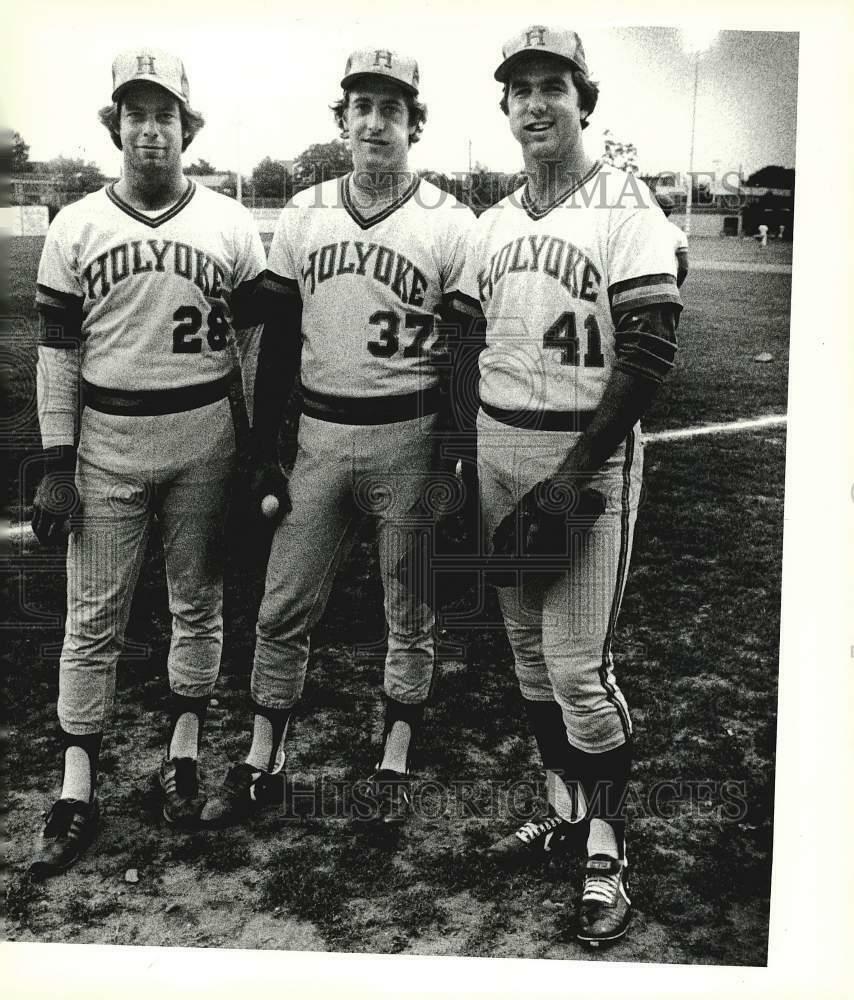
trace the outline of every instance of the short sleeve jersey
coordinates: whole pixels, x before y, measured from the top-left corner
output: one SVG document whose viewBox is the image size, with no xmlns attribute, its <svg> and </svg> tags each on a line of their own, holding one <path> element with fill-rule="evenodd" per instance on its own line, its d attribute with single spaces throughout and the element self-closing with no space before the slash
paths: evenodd
<svg viewBox="0 0 854 1000">
<path fill-rule="evenodd" d="M 180 200 L 167 210 L 154 216 L 138 211 L 117 196 L 113 184 L 62 209 L 48 230 L 39 268 L 36 302 L 49 336 L 51 321 L 62 317 L 66 331 L 78 329 L 81 340 L 81 374 L 88 382 L 107 388 L 134 390 L 167 389 L 208 382 L 226 374 L 235 366 L 233 352 L 227 348 L 236 328 L 247 325 L 251 293 L 263 274 L 266 256 L 252 215 L 238 202 L 191 182 Z"/>
<path fill-rule="evenodd" d="M 671 234 L 674 245 L 674 251 L 677 253 L 688 250 L 688 241 L 687 236 L 683 230 L 676 224 L 668 220 L 671 230 Z"/>
<path fill-rule="evenodd" d="M 381 214 L 366 218 L 350 195 L 348 176 L 300 192 L 286 205 L 278 221 L 269 252 L 267 286 L 274 291 L 299 295 L 302 302 L 302 384 L 310 391 L 343 398 L 394 396 L 422 390 L 435 384 L 437 376 L 428 353 L 435 339 L 434 320 L 442 301 L 458 290 L 461 279 L 467 233 L 475 219 L 471 210 L 429 182 L 417 179 Z"/>
<path fill-rule="evenodd" d="M 615 331 L 621 315 L 643 306 L 669 304 L 682 308 L 675 280 L 676 264 L 669 226 L 646 186 L 634 176 L 597 162 L 576 186 L 551 205 L 539 209 L 531 203 L 526 188 L 518 190 L 485 212 L 478 220 L 470 236 L 461 293 L 479 302 L 487 319 L 486 347 L 480 355 L 482 402 L 511 410 L 593 411 L 598 406 L 617 359 Z"/>
</svg>

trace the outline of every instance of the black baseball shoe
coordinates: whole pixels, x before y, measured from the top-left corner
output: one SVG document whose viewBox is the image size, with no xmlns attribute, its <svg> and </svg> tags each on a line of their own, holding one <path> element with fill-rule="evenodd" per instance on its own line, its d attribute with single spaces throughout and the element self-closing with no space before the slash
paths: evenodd
<svg viewBox="0 0 854 1000">
<path fill-rule="evenodd" d="M 512 833 L 496 841 L 483 852 L 484 857 L 502 864 L 512 866 L 547 862 L 552 858 L 564 853 L 578 846 L 584 824 L 568 822 L 554 813 L 543 819 L 526 822 Z"/>
<path fill-rule="evenodd" d="M 163 813 L 164 819 L 171 824 L 186 825 L 196 822 L 205 803 L 205 797 L 200 788 L 198 763 L 195 759 L 187 757 L 164 758 L 160 766 L 158 777 L 159 785 L 164 798 Z"/>
<path fill-rule="evenodd" d="M 409 774 L 389 769 L 380 768 L 367 779 L 367 792 L 372 808 L 369 820 L 382 824 L 387 827 L 399 827 L 403 825 L 412 809 L 411 792 L 411 778 Z"/>
<path fill-rule="evenodd" d="M 99 815 L 98 801 L 96 797 L 91 803 L 70 799 L 60 799 L 54 803 L 46 816 L 44 827 L 36 843 L 36 853 L 29 867 L 29 873 L 35 879 L 40 880 L 63 871 L 72 865 L 95 838 Z"/>
<path fill-rule="evenodd" d="M 626 875 L 627 862 L 604 854 L 596 854 L 587 858 L 584 868 L 584 876 L 579 913 L 579 927 L 576 935 L 578 939 L 592 947 L 619 939 L 626 933 L 631 914 L 631 902 L 627 893 Z"/>
<path fill-rule="evenodd" d="M 200 814 L 200 824 L 210 826 L 222 826 L 242 821 L 261 809 L 273 806 L 285 806 L 288 798 L 288 787 L 285 774 L 281 766 L 274 773 L 262 771 L 247 763 L 234 763 L 229 769 L 221 786 L 209 796 Z"/>
</svg>

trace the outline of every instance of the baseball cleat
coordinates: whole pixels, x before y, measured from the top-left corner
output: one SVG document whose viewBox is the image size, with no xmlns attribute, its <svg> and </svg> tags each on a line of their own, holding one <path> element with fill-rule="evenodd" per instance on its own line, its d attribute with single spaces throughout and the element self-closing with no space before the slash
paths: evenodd
<svg viewBox="0 0 854 1000">
<path fill-rule="evenodd" d="M 369 819 L 391 827 L 402 826 L 412 809 L 411 796 L 411 777 L 407 774 L 389 769 L 379 769 L 367 779 L 368 783 L 367 794 L 374 808 Z"/>
<path fill-rule="evenodd" d="M 96 797 L 91 804 L 71 799 L 60 799 L 53 804 L 46 817 L 44 827 L 37 841 L 35 856 L 29 867 L 29 873 L 34 878 L 40 880 L 63 871 L 73 864 L 95 838 L 99 814 L 98 801 Z"/>
<path fill-rule="evenodd" d="M 287 781 L 281 765 L 273 772 L 262 771 L 247 763 L 241 762 L 230 767 L 222 784 L 207 800 L 199 816 L 201 824 L 211 826 L 222 826 L 242 821 L 260 809 L 276 805 L 283 806 L 287 799 Z"/>
<path fill-rule="evenodd" d="M 163 758 L 158 775 L 159 784 L 164 797 L 163 816 L 166 821 L 173 824 L 187 824 L 197 821 L 205 800 L 204 794 L 200 792 L 198 764 L 195 759 L 187 757 Z"/>
<path fill-rule="evenodd" d="M 544 819 L 527 822 L 512 833 L 495 842 L 483 852 L 485 857 L 503 864 L 521 865 L 546 861 L 569 850 L 577 838 L 577 824 L 571 823 L 556 815 L 551 815 Z"/>
<path fill-rule="evenodd" d="M 581 897 L 577 938 L 592 947 L 621 938 L 626 933 L 631 913 L 631 902 L 627 894 L 625 871 L 628 863 L 603 854 L 597 854 L 587 858 L 584 870 L 584 879 Z"/>
</svg>

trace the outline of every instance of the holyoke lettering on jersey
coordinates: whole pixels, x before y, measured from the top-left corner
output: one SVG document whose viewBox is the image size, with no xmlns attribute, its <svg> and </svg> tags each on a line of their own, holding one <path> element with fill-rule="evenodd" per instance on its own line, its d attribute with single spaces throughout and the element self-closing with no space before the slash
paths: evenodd
<svg viewBox="0 0 854 1000">
<path fill-rule="evenodd" d="M 490 258 L 488 267 L 477 273 L 480 299 L 485 302 L 492 298 L 495 286 L 507 275 L 523 272 L 542 272 L 559 281 L 572 297 L 591 302 L 596 302 L 601 286 L 601 275 L 592 261 L 580 250 L 567 240 L 554 236 L 533 234 L 519 237 L 507 243 Z"/>
<path fill-rule="evenodd" d="M 99 255 L 84 268 L 81 278 L 85 281 L 88 299 L 94 299 L 107 295 L 112 287 L 132 276 L 170 271 L 192 282 L 208 297 L 222 297 L 225 275 L 220 265 L 206 253 L 182 242 L 168 240 L 148 239 L 128 241 L 113 247 Z"/>
<path fill-rule="evenodd" d="M 366 243 L 356 240 L 352 242 L 345 240 L 338 243 L 331 243 L 307 253 L 308 265 L 301 271 L 307 293 L 314 294 L 317 285 L 335 277 L 349 275 L 370 276 L 390 288 L 404 304 L 419 306 L 423 304 L 428 284 L 427 279 L 414 263 L 398 252 L 375 242 Z"/>
</svg>

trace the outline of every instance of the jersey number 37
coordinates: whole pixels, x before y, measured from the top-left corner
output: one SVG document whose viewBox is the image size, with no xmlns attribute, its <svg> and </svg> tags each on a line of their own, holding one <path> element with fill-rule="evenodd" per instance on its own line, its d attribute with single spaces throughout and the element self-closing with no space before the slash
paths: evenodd
<svg viewBox="0 0 854 1000">
<path fill-rule="evenodd" d="M 376 339 L 370 339 L 367 344 L 369 352 L 375 357 L 390 358 L 400 350 L 400 317 L 392 311 L 377 311 L 370 316 L 369 323 L 378 329 Z M 403 357 L 408 358 L 423 356 L 425 342 L 433 332 L 434 324 L 434 316 L 430 314 L 407 313 L 404 318 L 404 326 L 407 331 L 413 331 L 413 336 L 403 350 Z"/>
</svg>

